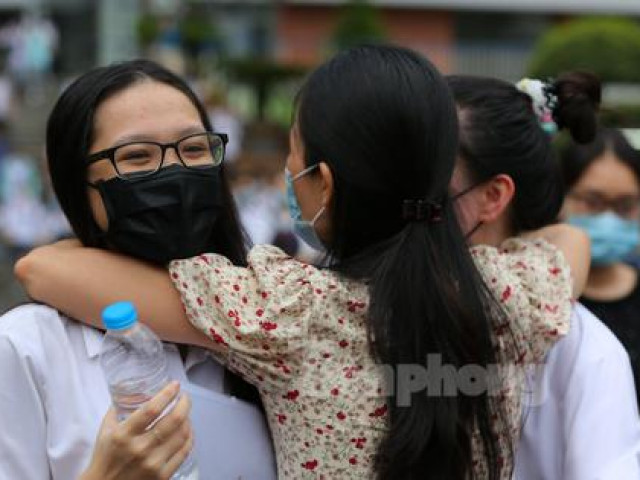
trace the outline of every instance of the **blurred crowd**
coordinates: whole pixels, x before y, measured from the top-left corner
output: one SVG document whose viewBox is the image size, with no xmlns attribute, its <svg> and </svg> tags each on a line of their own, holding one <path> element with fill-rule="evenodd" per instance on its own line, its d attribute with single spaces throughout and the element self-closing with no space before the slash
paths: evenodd
<svg viewBox="0 0 640 480">
<path fill-rule="evenodd" d="M 5 309 L 24 299 L 21 290 L 12 279 L 12 266 L 19 257 L 32 248 L 71 235 L 71 229 L 60 209 L 48 177 L 44 138 L 47 115 L 58 95 L 74 79 L 56 77 L 52 72 L 53 60 L 57 46 L 57 31 L 49 19 L 37 16 L 27 16 L 0 28 L 0 58 L 0 310 Z M 230 105 L 225 87 L 203 79 L 194 79 L 191 83 L 205 102 L 215 131 L 227 133 L 229 140 L 225 154 L 225 161 L 237 203 L 238 211 L 249 241 L 254 244 L 269 243 L 277 245 L 290 254 L 309 260 L 313 259 L 315 252 L 293 235 L 287 208 L 282 175 L 288 147 L 288 133 L 284 127 L 258 122 L 250 122 Z M 31 128 L 22 128 L 27 123 Z"/>
</svg>

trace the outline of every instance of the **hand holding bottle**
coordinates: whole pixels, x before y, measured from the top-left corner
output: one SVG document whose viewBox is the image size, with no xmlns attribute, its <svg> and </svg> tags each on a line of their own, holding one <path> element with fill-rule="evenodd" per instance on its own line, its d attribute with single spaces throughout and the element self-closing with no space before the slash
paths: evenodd
<svg viewBox="0 0 640 480">
<path fill-rule="evenodd" d="M 78 480 L 166 480 L 171 478 L 187 457 L 193 446 L 193 437 L 189 421 L 190 401 L 186 395 L 182 395 L 175 406 L 155 424 L 153 423 L 178 396 L 179 388 L 177 382 L 171 382 L 149 401 L 134 412 L 124 421 L 118 422 L 115 408 L 110 408 L 104 418 L 97 438 L 91 463 Z"/>
</svg>

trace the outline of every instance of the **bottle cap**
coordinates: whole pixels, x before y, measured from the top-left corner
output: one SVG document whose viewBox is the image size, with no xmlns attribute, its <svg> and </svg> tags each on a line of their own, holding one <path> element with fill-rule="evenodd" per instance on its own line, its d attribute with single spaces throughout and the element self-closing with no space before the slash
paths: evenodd
<svg viewBox="0 0 640 480">
<path fill-rule="evenodd" d="M 137 312 L 133 303 L 126 301 L 114 303 L 105 308 L 102 313 L 102 318 L 104 326 L 109 330 L 121 330 L 126 329 L 133 325 L 137 320 Z"/>
</svg>

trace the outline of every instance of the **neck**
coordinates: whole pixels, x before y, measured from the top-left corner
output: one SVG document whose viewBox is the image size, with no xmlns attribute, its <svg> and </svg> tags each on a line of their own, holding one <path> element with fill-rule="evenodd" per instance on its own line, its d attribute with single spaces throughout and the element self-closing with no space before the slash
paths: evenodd
<svg viewBox="0 0 640 480">
<path fill-rule="evenodd" d="M 632 292 L 636 285 L 638 275 L 635 269 L 623 263 L 620 262 L 609 265 L 603 266 L 592 266 L 589 275 L 583 296 L 589 299 L 604 301 L 614 301 L 623 298 Z"/>
<path fill-rule="evenodd" d="M 620 263 L 615 263 L 610 265 L 598 266 L 592 265 L 587 283 L 589 287 L 600 287 L 609 284 L 614 281 L 619 274 L 621 265 Z"/>
<path fill-rule="evenodd" d="M 493 223 L 491 224 L 483 224 L 473 233 L 469 239 L 469 243 L 472 245 L 478 244 L 487 245 L 498 247 L 507 239 L 514 235 L 505 225 L 498 223 Z"/>
</svg>

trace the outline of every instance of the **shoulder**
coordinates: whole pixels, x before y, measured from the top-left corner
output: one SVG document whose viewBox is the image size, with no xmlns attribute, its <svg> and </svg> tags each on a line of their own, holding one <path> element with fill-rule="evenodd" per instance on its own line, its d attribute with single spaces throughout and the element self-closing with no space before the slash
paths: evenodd
<svg viewBox="0 0 640 480">
<path fill-rule="evenodd" d="M 518 355 L 527 361 L 541 362 L 550 347 L 569 330 L 572 304 L 571 302 L 572 288 L 569 266 L 559 250 L 545 240 L 532 240 L 513 238 L 503 243 L 500 248 L 482 245 L 472 247 L 471 253 L 489 289 L 509 318 L 511 331 L 515 334 L 516 345 L 526 346 L 532 357 L 522 357 L 522 351 Z M 498 325 L 498 332 L 503 331 L 503 326 Z"/>
<path fill-rule="evenodd" d="M 247 261 L 247 267 L 241 267 L 232 264 L 230 260 L 222 255 L 214 253 L 206 253 L 190 258 L 172 261 L 169 266 L 170 271 L 207 270 L 213 269 L 217 274 L 219 270 L 240 270 L 272 265 L 285 264 L 292 266 L 302 263 L 289 256 L 277 247 L 269 245 L 257 245 L 252 248 L 248 254 Z"/>
<path fill-rule="evenodd" d="M 66 336 L 66 328 L 71 322 L 56 310 L 46 305 L 32 303 L 19 306 L 12 309 L 0 316 L 0 339 L 7 343 L 19 346 L 20 350 L 24 352 L 37 349 L 40 344 L 59 343 L 61 336 Z"/>
<path fill-rule="evenodd" d="M 575 303 L 572 309 L 570 327 L 566 335 L 558 341 L 550 350 L 545 360 L 546 367 L 560 389 L 565 390 L 572 379 L 590 378 L 589 383 L 600 383 L 603 378 L 624 377 L 630 375 L 630 362 L 627 352 L 616 337 L 597 317 L 581 304 Z"/>
<path fill-rule="evenodd" d="M 629 363 L 628 356 L 624 348 L 618 339 L 602 321 L 581 304 L 575 303 L 572 313 L 570 329 L 566 337 L 558 342 L 559 349 L 573 352 L 576 357 L 580 357 L 585 362 L 591 364 L 606 361 Z"/>
<path fill-rule="evenodd" d="M 0 316 L 0 334 L 7 334 L 11 332 L 27 330 L 34 325 L 44 321 L 58 321 L 62 322 L 64 318 L 58 311 L 46 305 L 33 303 L 29 303 L 12 308 Z"/>
<path fill-rule="evenodd" d="M 283 266 L 287 266 L 290 268 L 315 268 L 290 256 L 276 246 L 268 245 L 256 245 L 249 251 L 248 258 L 248 263 L 250 267 L 263 266 Z"/>
<path fill-rule="evenodd" d="M 474 246 L 469 250 L 477 266 L 490 285 L 503 278 L 507 282 L 522 286 L 528 291 L 545 297 L 548 291 L 553 297 L 562 296 L 570 300 L 572 287 L 571 273 L 569 265 L 561 251 L 549 242 L 541 239 L 533 240 L 515 237 L 507 240 L 498 247 L 483 245 Z"/>
<path fill-rule="evenodd" d="M 209 289 L 216 287 L 230 287 L 249 282 L 263 286 L 293 287 L 297 289 L 301 287 L 307 287 L 323 277 L 321 270 L 314 266 L 300 261 L 288 255 L 278 248 L 270 245 L 257 245 L 250 250 L 245 268 L 234 265 L 225 257 L 221 255 L 209 253 L 183 260 L 176 260 L 171 263 L 169 268 L 173 282 L 180 289 L 187 289 L 190 284 L 195 283 L 200 284 Z"/>
<path fill-rule="evenodd" d="M 469 249 L 473 257 L 481 266 L 485 266 L 485 262 L 508 265 L 519 266 L 518 262 L 523 262 L 528 260 L 532 265 L 554 263 L 562 264 L 566 262 L 562 253 L 556 246 L 543 239 L 532 239 L 526 238 L 515 237 L 505 240 L 499 247 L 488 245 L 474 245 Z"/>
</svg>

